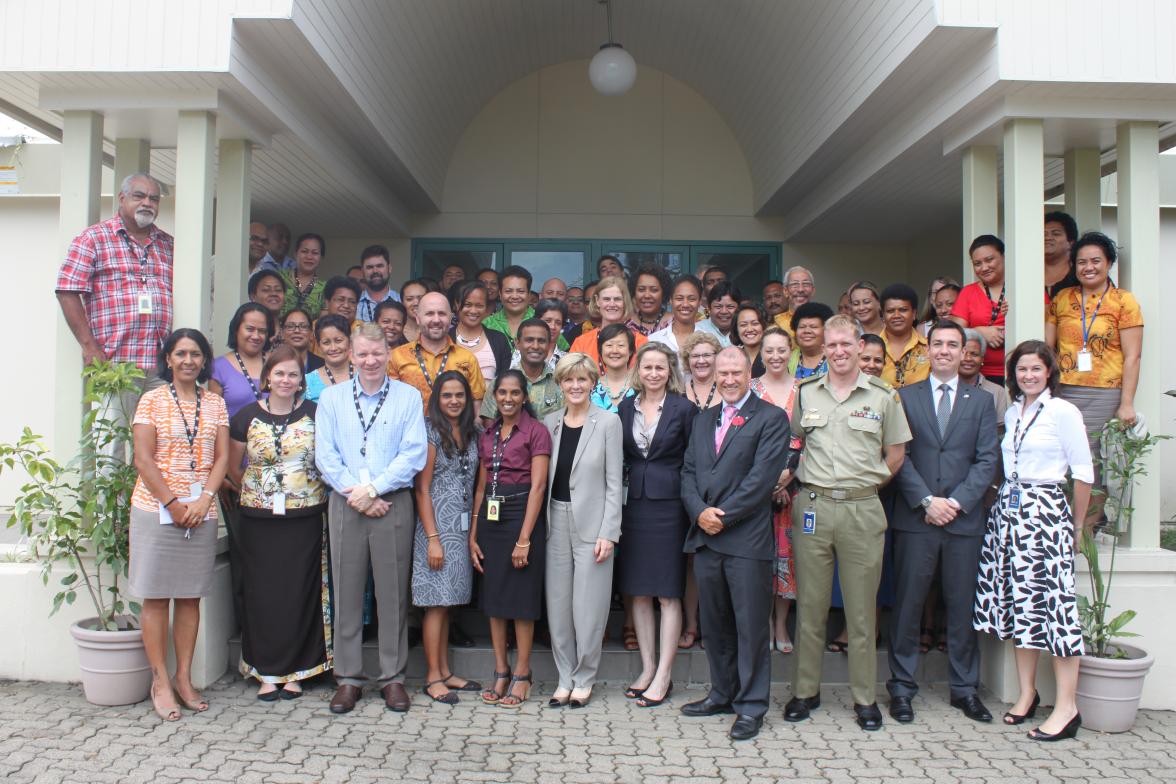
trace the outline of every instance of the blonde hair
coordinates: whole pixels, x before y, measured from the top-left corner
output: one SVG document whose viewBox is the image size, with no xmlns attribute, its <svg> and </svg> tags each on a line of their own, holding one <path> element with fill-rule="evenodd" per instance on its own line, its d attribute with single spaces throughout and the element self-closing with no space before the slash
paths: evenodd
<svg viewBox="0 0 1176 784">
<path fill-rule="evenodd" d="M 648 353 L 657 352 L 665 356 L 669 372 L 666 389 L 669 393 L 683 394 L 685 389 L 677 357 L 667 345 L 655 341 L 646 343 L 637 352 L 634 366 L 629 379 L 629 385 L 637 395 L 644 394 L 644 386 L 640 379 L 638 371 L 643 356 Z"/>
<path fill-rule="evenodd" d="M 824 324 L 825 335 L 831 330 L 839 329 L 848 330 L 854 335 L 854 338 L 860 340 L 862 336 L 862 329 L 855 319 L 842 314 L 836 314 L 828 319 Z"/>
<path fill-rule="evenodd" d="M 624 320 L 633 319 L 634 305 L 626 280 L 618 276 L 609 276 L 600 280 L 596 285 L 592 297 L 587 306 L 588 312 L 594 324 L 600 324 L 601 316 L 597 303 L 597 299 L 604 290 L 615 287 L 622 293 L 624 304 Z"/>
<path fill-rule="evenodd" d="M 689 357 L 695 347 L 700 343 L 705 343 L 714 348 L 716 355 L 720 351 L 722 347 L 719 341 L 713 334 L 702 331 L 696 331 L 680 342 L 679 355 L 683 367 L 689 370 Z"/>
<path fill-rule="evenodd" d="M 555 367 L 554 378 L 557 384 L 561 384 L 566 379 L 578 375 L 583 375 L 594 384 L 599 380 L 599 370 L 596 363 L 589 355 L 579 352 L 571 352 L 562 356 Z"/>
<path fill-rule="evenodd" d="M 795 348 L 793 337 L 785 330 L 778 326 L 774 325 L 769 327 L 764 331 L 764 335 L 761 339 L 761 348 L 764 340 L 771 336 L 782 336 L 788 343 L 790 351 Z"/>
<path fill-rule="evenodd" d="M 379 325 L 373 322 L 361 322 L 352 327 L 351 333 L 351 339 L 362 338 L 382 342 L 386 344 L 386 338 L 382 329 Z"/>
</svg>

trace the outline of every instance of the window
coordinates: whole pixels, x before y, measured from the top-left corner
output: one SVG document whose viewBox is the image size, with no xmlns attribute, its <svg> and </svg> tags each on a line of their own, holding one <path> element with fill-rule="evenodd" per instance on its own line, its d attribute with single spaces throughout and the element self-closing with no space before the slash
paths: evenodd
<svg viewBox="0 0 1176 784">
<path fill-rule="evenodd" d="M 421 248 L 418 253 L 414 253 L 413 277 L 430 277 L 438 281 L 442 280 L 444 269 L 454 264 L 462 267 L 466 280 L 472 280 L 476 278 L 478 270 L 489 268 L 498 268 L 498 260 L 501 256 L 501 246 L 455 241 L 442 246 Z"/>
<path fill-rule="evenodd" d="M 523 266 L 532 274 L 532 289 L 539 292 L 547 279 L 556 278 L 563 280 L 568 287 L 583 285 L 588 258 L 592 251 L 592 243 L 575 241 L 516 241 L 504 243 L 506 264 Z"/>
<path fill-rule="evenodd" d="M 697 245 L 692 248 L 693 261 L 692 268 L 698 270 L 703 268 L 718 267 L 724 270 L 743 298 L 756 301 L 760 301 L 763 286 L 770 280 L 780 279 L 779 262 L 779 246 L 734 245 Z"/>
</svg>

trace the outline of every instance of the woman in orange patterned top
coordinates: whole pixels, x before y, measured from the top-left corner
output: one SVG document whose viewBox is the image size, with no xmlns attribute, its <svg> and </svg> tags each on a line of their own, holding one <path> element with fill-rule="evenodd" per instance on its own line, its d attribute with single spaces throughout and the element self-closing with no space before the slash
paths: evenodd
<svg viewBox="0 0 1176 784">
<path fill-rule="evenodd" d="M 1060 397 L 1074 404 L 1083 415 L 1092 454 L 1097 456 L 1101 431 L 1112 417 L 1128 425 L 1135 423 L 1134 398 L 1138 382 L 1143 334 L 1143 317 L 1138 303 L 1130 292 L 1115 286 L 1109 274 L 1118 256 L 1114 241 L 1101 232 L 1087 232 L 1076 242 L 1071 252 L 1080 285 L 1060 291 L 1047 309 L 1046 340 L 1056 351 L 1061 373 Z M 1092 499 L 1090 516 L 1095 517 L 1102 511 Z M 1102 480 L 1096 461 L 1096 484 Z"/>
<path fill-rule="evenodd" d="M 208 709 L 208 704 L 191 684 L 191 667 L 199 624 L 199 599 L 210 591 L 217 534 L 215 496 L 225 477 L 229 451 L 228 417 L 224 399 L 199 387 L 210 378 L 212 351 L 206 339 L 199 331 L 181 327 L 168 336 L 159 354 L 159 376 L 168 383 L 142 395 L 133 421 L 134 463 L 139 475 L 132 497 L 128 594 L 143 599 L 140 619 L 144 644 L 153 675 L 151 696 L 156 713 L 165 721 L 177 721 L 181 715 L 176 700 L 197 713 Z M 169 612 L 174 601 L 174 619 L 172 632 L 177 664 L 174 682 L 169 678 L 167 662 Z"/>
</svg>

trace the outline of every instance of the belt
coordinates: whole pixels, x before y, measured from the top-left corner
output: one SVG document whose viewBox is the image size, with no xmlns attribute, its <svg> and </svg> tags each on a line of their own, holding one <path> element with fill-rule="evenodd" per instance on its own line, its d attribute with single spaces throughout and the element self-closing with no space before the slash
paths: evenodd
<svg viewBox="0 0 1176 784">
<path fill-rule="evenodd" d="M 877 495 L 877 488 L 872 487 L 868 488 L 852 489 L 827 488 L 814 485 L 803 484 L 801 488 L 802 492 L 808 492 L 827 499 L 838 501 L 852 501 L 866 499 Z"/>
<path fill-rule="evenodd" d="M 393 501 L 396 496 L 407 493 L 409 492 L 409 488 L 401 488 L 401 489 L 390 491 L 379 496 L 383 500 L 389 502 Z"/>
<path fill-rule="evenodd" d="M 485 497 L 486 499 L 495 498 L 501 501 L 509 500 L 515 498 L 524 497 L 529 495 L 529 491 L 528 491 L 518 493 L 502 495 L 492 496 L 488 494 Z"/>
</svg>

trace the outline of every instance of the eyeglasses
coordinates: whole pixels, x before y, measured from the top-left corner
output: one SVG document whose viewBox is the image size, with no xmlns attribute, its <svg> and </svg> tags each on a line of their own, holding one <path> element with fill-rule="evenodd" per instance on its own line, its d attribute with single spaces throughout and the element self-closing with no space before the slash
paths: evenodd
<svg viewBox="0 0 1176 784">
<path fill-rule="evenodd" d="M 711 351 L 707 353 L 693 354 L 689 355 L 689 359 L 694 360 L 701 360 L 712 359 L 717 355 Z"/>
<path fill-rule="evenodd" d="M 568 303 L 581 304 L 585 302 L 585 299 L 582 297 L 568 297 L 566 301 Z"/>
<path fill-rule="evenodd" d="M 268 238 L 265 236 L 249 235 L 249 242 L 268 242 Z"/>
<path fill-rule="evenodd" d="M 297 332 L 306 331 L 310 331 L 311 327 L 309 324 L 295 323 L 286 323 L 283 328 L 288 331 L 293 331 Z"/>
<path fill-rule="evenodd" d="M 804 282 L 791 282 L 786 285 L 786 288 L 790 290 L 809 289 L 813 289 L 814 285 L 812 282 L 806 281 Z"/>
</svg>

